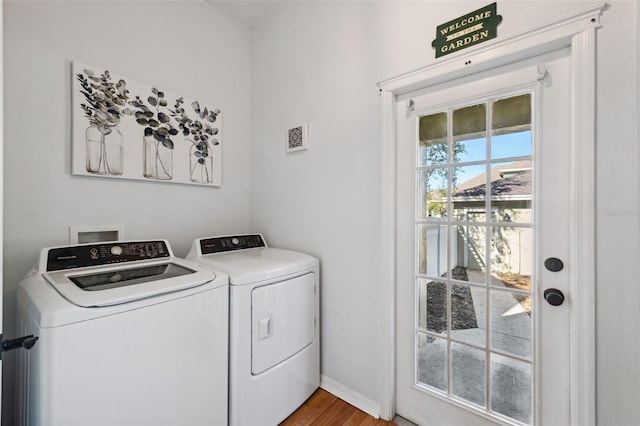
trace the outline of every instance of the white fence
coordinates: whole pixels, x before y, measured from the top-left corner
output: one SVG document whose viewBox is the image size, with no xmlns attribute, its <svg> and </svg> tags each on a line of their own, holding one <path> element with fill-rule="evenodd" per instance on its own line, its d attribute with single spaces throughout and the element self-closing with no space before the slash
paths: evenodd
<svg viewBox="0 0 640 426">
<path fill-rule="evenodd" d="M 458 240 L 454 227 L 450 237 L 451 238 L 447 238 L 446 227 L 437 225 L 432 225 L 427 227 L 426 234 L 424 241 L 426 254 L 426 275 L 433 277 L 441 277 L 448 271 L 457 265 L 458 252 L 457 248 Z M 452 257 L 449 263 L 447 253 Z M 448 250 L 448 245 L 450 245 L 451 250 Z"/>
<path fill-rule="evenodd" d="M 490 243 L 488 254 L 491 260 L 491 271 L 496 272 L 510 272 L 525 275 L 531 275 L 531 260 L 532 232 L 530 228 L 522 227 L 518 228 L 494 227 L 488 241 L 485 226 L 450 226 L 450 236 L 447 236 L 446 226 L 434 225 L 423 225 L 419 250 L 420 274 L 432 277 L 441 277 L 458 265 L 473 270 L 487 270 L 487 242 Z"/>
</svg>

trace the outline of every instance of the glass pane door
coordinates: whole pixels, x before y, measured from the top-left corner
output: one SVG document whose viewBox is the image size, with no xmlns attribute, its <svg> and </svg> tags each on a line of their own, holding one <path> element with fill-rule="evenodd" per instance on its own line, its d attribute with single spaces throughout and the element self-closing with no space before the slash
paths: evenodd
<svg viewBox="0 0 640 426">
<path fill-rule="evenodd" d="M 416 249 L 415 270 L 415 383 L 419 387 L 485 412 L 527 424 L 532 423 L 532 369 L 533 361 L 532 338 L 532 303 L 533 217 L 532 92 L 524 92 L 441 110 L 419 117 L 417 135 L 415 238 Z"/>
</svg>

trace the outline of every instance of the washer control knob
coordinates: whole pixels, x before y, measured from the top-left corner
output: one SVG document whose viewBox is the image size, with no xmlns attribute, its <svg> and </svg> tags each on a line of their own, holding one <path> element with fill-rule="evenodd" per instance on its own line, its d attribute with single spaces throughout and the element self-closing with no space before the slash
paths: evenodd
<svg viewBox="0 0 640 426">
<path fill-rule="evenodd" d="M 233 245 L 237 245 L 240 244 L 240 240 L 238 238 L 234 237 L 233 239 L 232 237 L 232 243 Z"/>
<path fill-rule="evenodd" d="M 121 246 L 112 246 L 110 252 L 111 250 L 111 254 L 115 256 L 118 256 L 122 254 L 123 250 Z"/>
</svg>

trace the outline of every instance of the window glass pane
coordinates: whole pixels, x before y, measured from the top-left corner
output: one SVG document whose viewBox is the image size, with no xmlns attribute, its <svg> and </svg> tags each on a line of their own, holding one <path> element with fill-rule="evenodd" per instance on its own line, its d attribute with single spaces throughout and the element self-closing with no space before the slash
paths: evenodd
<svg viewBox="0 0 640 426">
<path fill-rule="evenodd" d="M 454 210 L 454 220 L 468 222 L 475 222 L 482 223 L 486 221 L 487 217 L 486 213 L 486 209 L 484 201 L 479 201 L 477 202 L 466 202 L 463 204 L 458 204 L 458 208 Z"/>
<path fill-rule="evenodd" d="M 492 206 L 494 206 L 495 213 L 492 217 L 493 221 L 508 223 L 515 223 L 532 224 L 532 205 L 531 200 L 520 200 L 500 201 L 492 200 Z"/>
<path fill-rule="evenodd" d="M 458 109 L 453 111 L 453 142 L 483 138 L 486 136 L 486 106 L 483 102 L 482 104 L 473 105 Z M 478 154 L 484 156 L 483 154 Z"/>
<path fill-rule="evenodd" d="M 437 278 L 446 275 L 447 267 L 447 226 L 419 224 L 418 229 L 418 274 Z"/>
<path fill-rule="evenodd" d="M 492 135 L 498 135 L 522 131 L 531 130 L 531 93 L 524 94 L 496 100 L 492 104 Z"/>
<path fill-rule="evenodd" d="M 532 223 L 531 207 L 532 203 L 533 175 L 532 164 L 530 160 L 522 160 L 514 162 L 492 164 L 491 175 L 491 204 L 493 208 L 500 210 L 500 214 L 496 214 L 492 219 L 501 222 Z"/>
<path fill-rule="evenodd" d="M 452 176 L 453 198 L 452 196 L 453 219 L 461 221 L 486 221 L 485 216 L 476 214 L 466 214 L 470 211 L 478 212 L 486 210 L 486 163 L 479 165 L 455 167 L 451 171 Z"/>
<path fill-rule="evenodd" d="M 531 343 L 532 333 L 531 306 L 531 299 L 530 295 L 492 289 L 491 292 L 491 321 L 490 326 L 491 334 L 490 338 L 492 348 L 510 354 L 531 359 L 532 347 Z"/>
<path fill-rule="evenodd" d="M 447 340 L 430 336 L 424 333 L 417 332 L 417 365 L 416 367 L 418 384 L 424 384 L 443 391 L 447 391 Z"/>
<path fill-rule="evenodd" d="M 514 133 L 503 135 L 493 136 L 491 140 L 491 158 L 496 159 L 513 157 L 530 156 L 532 152 L 532 140 L 530 131 Z"/>
<path fill-rule="evenodd" d="M 485 352 L 459 343 L 451 342 L 451 370 L 452 394 L 467 401 L 483 407 L 485 406 L 485 377 L 486 373 L 485 360 Z"/>
<path fill-rule="evenodd" d="M 526 94 L 497 100 L 492 103 L 492 127 L 491 150 L 491 157 L 492 159 L 532 155 L 531 109 L 531 94 Z"/>
<path fill-rule="evenodd" d="M 526 424 L 531 424 L 532 403 L 531 380 L 531 364 L 526 362 L 512 359 L 491 353 L 491 410 L 520 421 Z"/>
<path fill-rule="evenodd" d="M 486 106 L 484 103 L 461 108 L 453 111 L 453 142 L 451 163 L 475 161 L 486 159 Z"/>
<path fill-rule="evenodd" d="M 490 250 L 491 260 L 492 284 L 501 287 L 503 286 L 503 281 L 507 278 L 517 278 L 530 277 L 532 273 L 532 247 L 533 232 L 531 228 L 517 227 L 501 227 L 491 227 L 491 245 Z"/>
<path fill-rule="evenodd" d="M 483 244 L 480 248 L 475 244 L 474 239 L 484 237 L 478 237 L 478 234 L 485 234 L 481 231 L 484 227 L 468 226 L 460 226 L 452 227 L 450 243 L 451 249 L 449 255 L 451 270 L 451 274 L 446 275 L 453 280 L 458 281 L 465 281 L 483 285 L 486 281 L 485 272 L 479 265 L 485 263 L 480 259 L 473 259 L 474 256 L 480 258 L 484 256 Z"/>
<path fill-rule="evenodd" d="M 418 165 L 421 166 L 445 164 L 448 162 L 447 117 L 447 113 L 443 112 L 426 116 L 420 117 L 419 122 L 418 138 L 419 142 L 418 149 Z"/>
<path fill-rule="evenodd" d="M 447 216 L 447 192 L 448 185 L 447 181 L 448 173 L 446 168 L 434 168 L 436 169 L 419 170 L 417 174 L 418 182 L 418 219 L 423 220 L 430 218 L 438 218 Z"/>
<path fill-rule="evenodd" d="M 471 198 L 475 200 L 482 200 L 486 198 L 486 166 L 484 163 L 479 165 L 463 166 L 453 167 L 451 179 L 454 192 L 454 197 L 462 197 Z"/>
<path fill-rule="evenodd" d="M 480 226 L 456 226 L 454 230 L 455 235 L 452 235 L 451 244 L 451 264 L 451 268 L 454 272 L 452 278 L 460 280 L 483 284 L 487 281 L 485 277 L 487 255 L 486 250 L 486 227 Z"/>
<path fill-rule="evenodd" d="M 485 312 L 486 304 L 486 290 L 479 287 L 474 287 L 467 285 L 451 284 L 451 293 L 450 297 L 451 303 L 451 338 L 459 341 L 473 344 L 482 347 L 486 347 L 486 316 Z"/>
<path fill-rule="evenodd" d="M 479 138 L 461 141 L 453 141 L 453 159 L 452 163 L 470 162 L 474 161 L 483 160 L 486 158 L 486 137 Z"/>
<path fill-rule="evenodd" d="M 425 279 L 418 279 L 418 308 L 419 316 L 418 321 L 419 327 L 437 334 L 441 334 L 446 337 L 447 333 L 447 284 L 444 282 Z"/>
</svg>

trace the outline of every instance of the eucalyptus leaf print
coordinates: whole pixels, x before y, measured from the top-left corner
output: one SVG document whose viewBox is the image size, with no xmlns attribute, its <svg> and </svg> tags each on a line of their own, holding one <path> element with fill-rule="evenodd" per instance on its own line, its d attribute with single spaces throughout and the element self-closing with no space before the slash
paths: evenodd
<svg viewBox="0 0 640 426">
<path fill-rule="evenodd" d="M 98 76 L 91 69 L 85 69 L 80 73 L 76 73 L 76 78 L 80 85 L 80 92 L 86 101 L 79 105 L 91 125 L 85 130 L 86 156 L 86 170 L 90 173 L 110 175 L 121 175 L 124 170 L 124 162 L 123 137 L 119 127 L 122 116 L 132 114 L 131 110 L 126 107 L 129 92 L 123 79 L 113 81 L 108 69 Z"/>
<path fill-rule="evenodd" d="M 138 95 L 128 103 L 136 109 L 134 115 L 137 123 L 143 127 L 143 143 L 144 147 L 143 172 L 144 177 L 151 179 L 164 180 L 171 180 L 173 176 L 173 156 L 174 144 L 172 137 L 178 135 L 179 131 L 171 125 L 171 117 L 166 113 L 168 104 L 164 93 L 154 87 L 150 90 L 153 94 L 147 97 L 146 102 Z"/>
<path fill-rule="evenodd" d="M 189 173 L 191 181 L 197 183 L 208 183 L 212 182 L 213 176 L 213 146 L 219 145 L 220 143 L 217 137 L 219 129 L 216 125 L 218 115 L 222 112 L 218 109 L 210 109 L 207 107 L 202 108 L 197 100 L 191 103 L 192 115 L 196 118 L 190 118 L 183 106 L 185 100 L 181 97 L 176 100 L 174 109 L 170 111 L 176 122 L 186 141 L 190 143 L 189 169 Z"/>
</svg>

